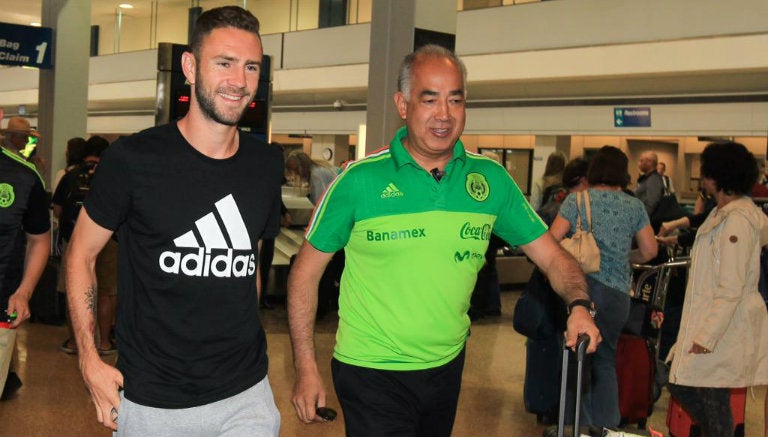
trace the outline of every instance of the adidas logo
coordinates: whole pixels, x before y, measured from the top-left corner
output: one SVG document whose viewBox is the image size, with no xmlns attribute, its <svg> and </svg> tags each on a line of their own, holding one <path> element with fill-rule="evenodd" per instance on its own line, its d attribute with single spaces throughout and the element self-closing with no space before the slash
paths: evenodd
<svg viewBox="0 0 768 437">
<path fill-rule="evenodd" d="M 381 194 L 381 198 L 386 198 L 401 197 L 405 195 L 394 185 L 395 184 L 390 182 L 388 186 L 383 190 Z"/>
<path fill-rule="evenodd" d="M 228 278 L 254 275 L 256 268 L 256 262 L 246 227 L 233 196 L 230 194 L 215 203 L 215 211 L 210 213 L 195 221 L 195 228 L 174 239 L 174 244 L 177 249 L 187 249 L 182 251 L 167 250 L 159 256 L 159 266 L 165 273 L 198 277 L 207 277 L 211 276 Z"/>
</svg>

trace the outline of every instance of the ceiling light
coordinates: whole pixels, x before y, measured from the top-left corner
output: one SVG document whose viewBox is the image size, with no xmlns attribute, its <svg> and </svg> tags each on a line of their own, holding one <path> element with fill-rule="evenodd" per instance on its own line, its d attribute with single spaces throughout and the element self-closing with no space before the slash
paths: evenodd
<svg viewBox="0 0 768 437">
<path fill-rule="evenodd" d="M 31 22 L 30 25 L 36 27 L 41 27 L 41 23 L 39 22 Z"/>
<path fill-rule="evenodd" d="M 126 3 L 122 3 L 118 5 L 119 8 L 126 9 L 132 9 L 135 7 L 131 4 Z"/>
</svg>

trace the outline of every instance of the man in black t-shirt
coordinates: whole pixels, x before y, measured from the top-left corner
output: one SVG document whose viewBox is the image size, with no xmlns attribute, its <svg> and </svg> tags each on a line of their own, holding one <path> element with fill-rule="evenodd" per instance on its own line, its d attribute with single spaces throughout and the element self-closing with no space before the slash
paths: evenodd
<svg viewBox="0 0 768 437">
<path fill-rule="evenodd" d="M 11 324 L 12 329 L 18 327 L 22 322 L 30 317 L 29 300 L 45 267 L 50 249 L 50 221 L 43 181 L 32 164 L 27 162 L 17 154 L 0 146 L 0 321 L 6 321 L 11 314 L 16 313 L 16 319 Z M 10 373 L 3 398 L 9 397 L 20 385 L 18 378 L 14 373 Z M 0 374 L 0 390 L 4 389 L 6 374 Z"/>
<path fill-rule="evenodd" d="M 236 128 L 237 123 L 256 92 L 262 55 L 257 19 L 240 7 L 221 7 L 202 13 L 195 26 L 190 52 L 182 54 L 181 67 L 191 87 L 190 110 L 180 121 L 148 129 L 114 143 L 103 155 L 69 243 L 67 291 L 83 376 L 97 409 L 98 420 L 121 436 L 175 435 L 192 436 L 230 435 L 278 436 L 280 420 L 267 376 L 266 337 L 258 316 L 258 252 L 261 240 L 278 234 L 283 166 L 281 153 Z M 93 340 L 95 286 L 94 259 L 115 231 L 118 237 L 118 308 L 116 334 L 120 358 L 115 369 L 100 361 Z"/>
</svg>

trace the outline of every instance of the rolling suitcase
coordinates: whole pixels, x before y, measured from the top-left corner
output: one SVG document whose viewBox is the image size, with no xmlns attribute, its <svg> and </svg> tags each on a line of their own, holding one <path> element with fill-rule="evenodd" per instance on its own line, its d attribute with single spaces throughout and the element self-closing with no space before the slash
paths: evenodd
<svg viewBox="0 0 768 437">
<path fill-rule="evenodd" d="M 678 403 L 674 397 L 670 397 L 666 421 L 669 431 L 669 437 L 703 437 L 699 428 L 692 419 L 685 409 Z M 730 403 L 733 417 L 734 429 L 734 437 L 744 437 L 745 433 L 744 425 L 745 421 L 746 388 L 738 388 L 732 390 Z"/>
<path fill-rule="evenodd" d="M 621 426 L 632 423 L 638 423 L 638 429 L 644 429 L 648 417 L 653 410 L 656 360 L 651 344 L 645 338 L 622 333 L 617 344 L 616 366 L 619 400 L 619 407 L 621 418 Z"/>
<path fill-rule="evenodd" d="M 526 363 L 523 393 L 526 411 L 537 415 L 537 422 L 547 424 L 555 423 L 558 407 L 558 377 L 560 373 L 560 355 L 562 351 L 557 335 L 541 339 L 529 338 L 526 343 Z"/>
</svg>

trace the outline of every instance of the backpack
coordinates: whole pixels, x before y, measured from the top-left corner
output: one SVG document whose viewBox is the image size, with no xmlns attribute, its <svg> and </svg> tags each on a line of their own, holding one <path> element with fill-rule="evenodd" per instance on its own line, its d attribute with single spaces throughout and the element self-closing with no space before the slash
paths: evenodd
<svg viewBox="0 0 768 437">
<path fill-rule="evenodd" d="M 66 199 L 62 208 L 62 213 L 59 222 L 65 233 L 70 235 L 64 235 L 68 241 L 86 196 L 89 192 L 97 162 L 88 162 L 73 170 Z"/>
</svg>

